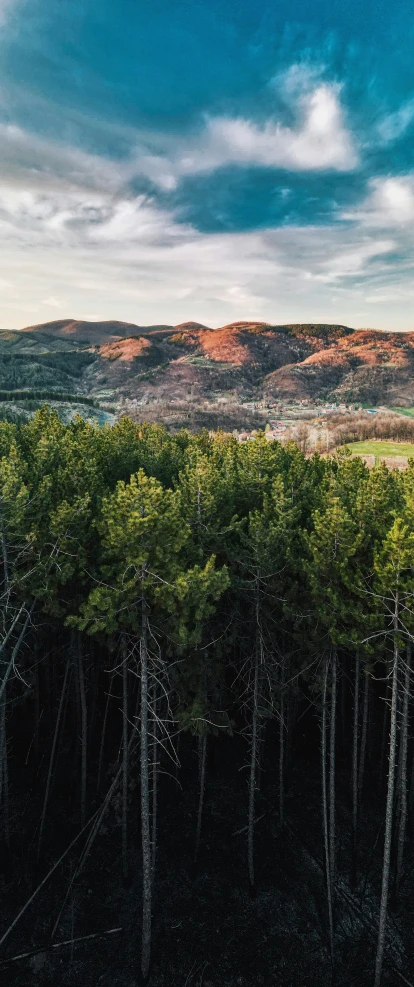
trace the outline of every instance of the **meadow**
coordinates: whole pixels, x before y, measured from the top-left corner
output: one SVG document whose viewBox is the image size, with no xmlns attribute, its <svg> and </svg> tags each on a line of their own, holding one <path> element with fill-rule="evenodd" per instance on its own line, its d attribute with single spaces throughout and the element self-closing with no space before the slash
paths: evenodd
<svg viewBox="0 0 414 987">
<path fill-rule="evenodd" d="M 381 457 L 414 457 L 414 443 L 397 442 L 382 440 L 367 440 L 350 443 L 348 446 L 352 453 L 363 455 L 374 455 L 376 458 L 376 463 L 378 463 Z"/>
</svg>

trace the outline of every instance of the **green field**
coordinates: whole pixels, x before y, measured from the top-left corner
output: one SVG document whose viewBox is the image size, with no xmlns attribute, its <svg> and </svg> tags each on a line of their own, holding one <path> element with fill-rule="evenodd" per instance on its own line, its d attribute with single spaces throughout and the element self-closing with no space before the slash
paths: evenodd
<svg viewBox="0 0 414 987">
<path fill-rule="evenodd" d="M 409 417 L 414 418 L 414 409 L 413 407 L 405 408 L 396 407 L 392 407 L 390 410 L 404 415 Z"/>
<path fill-rule="evenodd" d="M 377 440 L 379 441 L 362 441 L 349 444 L 349 449 L 354 453 L 364 455 L 374 455 L 378 463 L 379 457 L 384 456 L 393 457 L 397 456 L 408 457 L 414 457 L 414 444 L 408 443 Z"/>
</svg>

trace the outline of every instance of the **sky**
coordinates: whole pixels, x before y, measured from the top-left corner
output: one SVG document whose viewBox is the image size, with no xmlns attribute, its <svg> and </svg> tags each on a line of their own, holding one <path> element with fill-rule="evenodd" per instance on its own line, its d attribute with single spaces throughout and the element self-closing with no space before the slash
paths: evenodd
<svg viewBox="0 0 414 987">
<path fill-rule="evenodd" d="M 414 331 L 414 15 L 412 0 L 163 0 L 0 0 L 0 329 L 13 329 L 61 318 L 125 320 L 139 325 L 179 323 L 191 319 L 214 327 L 238 320 L 338 323 L 358 327 Z"/>
</svg>

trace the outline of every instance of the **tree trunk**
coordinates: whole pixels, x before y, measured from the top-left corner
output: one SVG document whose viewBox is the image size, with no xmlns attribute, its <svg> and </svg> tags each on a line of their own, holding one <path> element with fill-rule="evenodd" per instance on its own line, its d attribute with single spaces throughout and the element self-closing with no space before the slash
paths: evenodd
<svg viewBox="0 0 414 987">
<path fill-rule="evenodd" d="M 327 894 L 330 947 L 332 967 L 334 963 L 334 938 L 333 921 L 332 888 L 330 868 L 329 836 L 328 827 L 328 809 L 327 786 L 327 684 L 329 663 L 326 655 L 324 662 L 323 690 L 322 699 L 321 749 L 322 796 L 323 835 Z"/>
<path fill-rule="evenodd" d="M 394 622 L 394 650 L 392 676 L 391 706 L 389 748 L 389 763 L 386 808 L 383 866 L 378 940 L 376 960 L 374 987 L 380 987 L 385 944 L 390 868 L 393 815 L 397 730 L 397 710 L 399 655 L 397 634 L 399 625 L 399 600 L 397 591 L 395 599 Z"/>
<path fill-rule="evenodd" d="M 82 829 L 85 824 L 86 818 L 86 796 L 87 774 L 87 709 L 83 659 L 82 638 L 79 631 L 76 637 L 76 650 L 78 674 L 81 723 L 81 823 Z"/>
<path fill-rule="evenodd" d="M 365 672 L 363 709 L 362 720 L 361 743 L 358 782 L 358 789 L 359 801 L 362 795 L 365 769 L 367 734 L 369 703 L 369 675 Z"/>
<path fill-rule="evenodd" d="M 148 728 L 149 684 L 146 601 L 143 591 L 142 600 L 142 625 L 140 645 L 141 671 L 141 738 L 140 761 L 141 791 L 141 825 L 142 847 L 143 885 L 142 943 L 141 964 L 141 970 L 144 981 L 148 978 L 151 955 L 151 907 L 152 897 L 151 872 L 150 800 L 149 785 L 149 755 Z"/>
<path fill-rule="evenodd" d="M 27 613 L 25 621 L 17 641 L 12 651 L 11 657 L 7 665 L 2 679 L 0 685 L 0 700 L 1 700 L 6 690 L 8 680 L 13 669 L 16 659 L 25 636 L 32 612 L 34 608 L 34 602 Z M 3 651 L 7 641 L 11 635 L 11 631 L 17 623 L 18 618 L 24 609 L 22 605 L 18 615 L 13 622 L 12 626 L 7 633 L 0 647 L 0 655 Z"/>
<path fill-rule="evenodd" d="M 200 846 L 203 808 L 204 802 L 206 765 L 207 743 L 207 733 L 204 733 L 200 738 L 200 745 L 199 794 L 199 800 L 197 818 L 197 824 L 194 857 L 194 863 L 197 862 Z"/>
<path fill-rule="evenodd" d="M 388 676 L 389 669 L 387 664 L 387 677 L 386 694 L 384 706 L 383 724 L 382 733 L 381 756 L 380 765 L 379 786 L 381 790 L 384 773 L 387 744 L 387 727 L 389 715 L 389 702 L 391 695 L 391 688 Z"/>
<path fill-rule="evenodd" d="M 7 739 L 6 714 L 6 694 L 4 694 L 0 702 L 0 805 L 2 808 L 2 816 L 3 832 L 6 845 L 9 846 L 9 800 L 8 777 L 8 762 Z"/>
<path fill-rule="evenodd" d="M 407 644 L 407 650 L 404 679 L 404 688 L 400 748 L 399 778 L 400 800 L 400 813 L 399 818 L 398 841 L 396 883 L 396 890 L 398 890 L 402 879 L 404 849 L 407 820 L 407 764 L 408 742 L 408 722 L 410 687 L 411 655 L 411 644 Z"/>
<path fill-rule="evenodd" d="M 251 756 L 250 765 L 249 788 L 248 829 L 248 870 L 250 890 L 251 895 L 254 896 L 255 892 L 254 859 L 254 840 L 255 806 L 256 773 L 257 759 L 258 727 L 258 694 L 259 672 L 259 627 L 257 627 L 256 634 L 256 643 L 254 669 L 252 723 L 251 742 Z"/>
<path fill-rule="evenodd" d="M 101 783 L 102 769 L 105 741 L 106 730 L 108 715 L 110 700 L 112 698 L 112 694 L 113 672 L 110 679 L 109 688 L 106 700 L 105 707 L 104 718 L 102 727 L 97 775 L 97 792 L 99 792 Z"/>
<path fill-rule="evenodd" d="M 345 750 L 346 735 L 347 719 L 346 715 L 347 709 L 347 677 L 344 664 L 343 663 L 342 668 L 340 681 L 341 685 L 340 692 L 341 690 L 341 736 L 342 746 Z"/>
<path fill-rule="evenodd" d="M 152 807 L 151 830 L 151 849 L 152 853 L 151 862 L 151 866 L 152 884 L 154 884 L 156 860 L 157 848 L 157 831 L 158 783 L 158 771 L 159 767 L 158 760 L 158 718 L 157 682 L 154 680 L 153 712 L 152 721 L 153 747 L 152 750 Z"/>
<path fill-rule="evenodd" d="M 122 726 L 122 870 L 124 880 L 127 880 L 129 868 L 128 859 L 128 763 L 129 759 L 128 755 L 129 751 L 128 740 L 128 669 L 127 650 L 125 636 L 122 634 L 121 645 L 122 669 L 122 717 L 123 721 Z"/>
<path fill-rule="evenodd" d="M 53 771 L 55 760 L 56 749 L 66 693 L 70 668 L 70 657 L 66 664 L 65 672 L 59 704 L 49 763 L 48 774 L 46 784 L 44 800 L 39 832 L 37 854 L 39 860 L 45 820 L 51 785 Z"/>
<path fill-rule="evenodd" d="M 360 657 L 358 651 L 355 657 L 354 701 L 353 734 L 352 777 L 352 850 L 351 873 L 351 886 L 355 887 L 357 870 L 356 863 L 357 841 L 358 807 L 358 751 L 359 729 L 359 700 L 360 678 Z"/>
<path fill-rule="evenodd" d="M 284 822 L 284 780 L 285 732 L 285 715 L 284 686 L 282 681 L 281 686 L 279 720 L 279 822 L 282 829 Z"/>
<path fill-rule="evenodd" d="M 40 676 L 38 652 L 36 642 L 34 645 L 35 674 L 34 695 L 34 714 L 35 718 L 34 729 L 34 758 L 37 771 L 39 764 L 39 751 L 40 729 L 40 720 L 41 716 L 40 711 Z"/>
<path fill-rule="evenodd" d="M 334 648 L 332 652 L 331 673 L 331 699 L 330 722 L 330 741 L 329 764 L 329 839 L 330 871 L 333 919 L 334 921 L 335 903 L 336 862 L 335 819 L 335 770 L 336 724 L 337 686 L 337 654 Z"/>
</svg>

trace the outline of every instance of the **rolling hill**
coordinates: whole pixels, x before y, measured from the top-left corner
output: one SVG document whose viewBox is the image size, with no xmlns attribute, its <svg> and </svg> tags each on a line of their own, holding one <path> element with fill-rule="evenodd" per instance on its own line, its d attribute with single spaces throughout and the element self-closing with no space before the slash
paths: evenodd
<svg viewBox="0 0 414 987">
<path fill-rule="evenodd" d="M 47 387 L 114 401 L 125 400 L 148 404 L 155 402 L 192 401 L 214 402 L 223 395 L 236 404 L 242 400 L 267 398 L 285 402 L 327 400 L 380 403 L 385 405 L 406 407 L 414 405 L 414 333 L 383 332 L 370 329 L 354 329 L 341 325 L 307 324 L 272 325 L 267 323 L 242 321 L 212 329 L 196 322 L 168 325 L 142 326 L 118 321 L 92 322 L 65 319 L 25 328 L 18 332 L 0 331 L 0 390 Z"/>
</svg>

